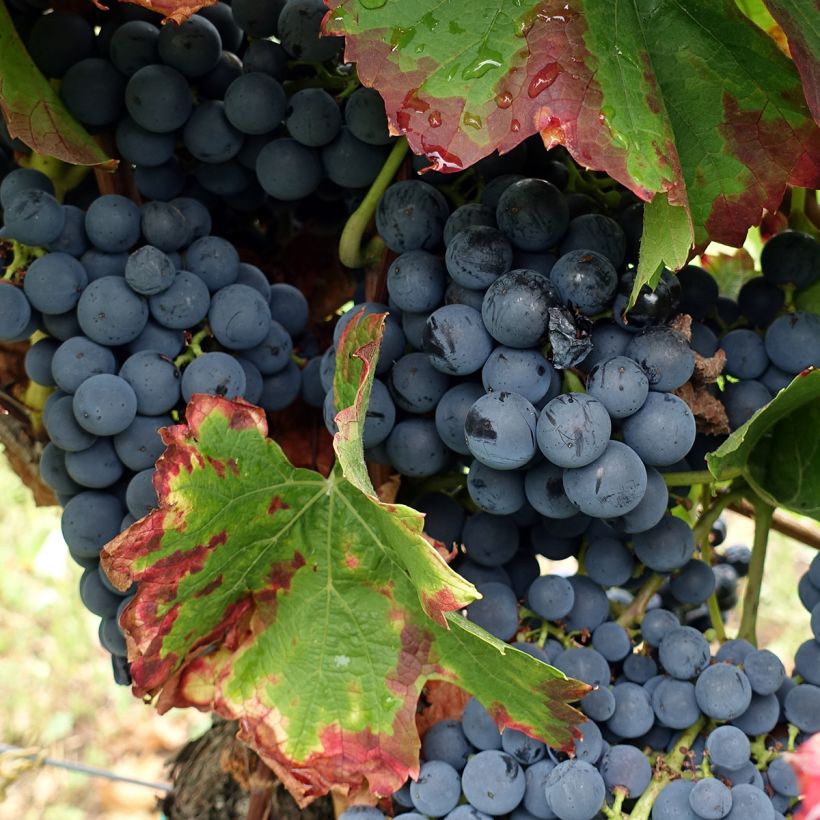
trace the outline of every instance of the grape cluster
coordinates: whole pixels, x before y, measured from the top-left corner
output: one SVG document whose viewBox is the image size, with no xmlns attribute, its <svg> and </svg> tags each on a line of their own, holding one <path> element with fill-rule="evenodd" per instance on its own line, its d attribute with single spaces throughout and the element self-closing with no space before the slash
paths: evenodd
<svg viewBox="0 0 820 820">
<path fill-rule="evenodd" d="M 270 284 L 261 269 L 242 262 L 232 242 L 212 234 L 210 213 L 197 199 L 185 198 L 139 206 L 119 195 L 99 196 L 87 211 L 56 202 L 50 180 L 38 171 L 16 169 L 3 178 L 0 195 L 5 217 L 4 237 L 47 250 L 36 256 L 18 282 L 0 281 L 0 340 L 21 340 L 40 333 L 25 355 L 25 372 L 34 383 L 54 388 L 45 403 L 42 418 L 49 438 L 40 461 L 41 476 L 63 504 L 62 530 L 72 558 L 84 568 L 79 593 L 86 607 L 101 618 L 100 641 L 113 655 L 116 678 L 127 683 L 126 646 L 116 620 L 130 596 L 116 591 L 98 565 L 101 547 L 155 506 L 154 465 L 164 448 L 157 430 L 178 421 L 180 408 L 197 392 L 242 398 L 271 412 L 285 409 L 303 393 L 302 371 L 293 359 L 293 348 L 308 323 L 308 302 L 299 290 L 289 284 Z"/>
<path fill-rule="evenodd" d="M 820 729 L 820 646 L 814 617 L 813 636 L 798 651 L 792 679 L 777 656 L 741 640 L 726 641 L 713 656 L 705 633 L 712 627 L 707 601 L 714 593 L 723 618 L 737 603 L 738 579 L 748 572 L 749 549 L 733 546 L 705 561 L 690 524 L 673 510 L 688 488 L 669 488 L 662 474 L 705 468 L 704 458 L 725 436 L 701 433 L 683 392 L 701 365 L 724 349 L 726 373 L 703 388 L 726 407 L 731 430 L 754 412 L 737 413 L 731 392 L 755 376 L 734 366 L 733 338 L 754 338 L 763 354 L 760 372 L 780 368 L 783 377 L 761 405 L 805 367 L 820 365 L 820 325 L 814 314 L 786 310 L 782 297 L 766 317 L 755 315 L 746 295 L 765 281 L 783 296 L 783 284 L 810 285 L 820 276 L 816 239 L 794 232 L 782 233 L 767 245 L 762 276 L 743 287 L 734 314 L 708 271 L 689 265 L 679 277 L 664 271 L 657 291 L 643 290 L 631 311 L 625 311 L 634 276 L 630 214 L 589 211 L 571 216 L 570 197 L 546 180 L 505 173 L 486 184 L 480 201 L 451 210 L 438 188 L 417 179 L 396 183 L 385 192 L 376 214 L 379 233 L 395 257 L 387 272 L 388 303 L 358 303 L 337 323 L 334 344 L 356 313 L 388 312 L 364 433 L 365 456 L 417 481 L 450 476 L 451 494 L 431 492 L 410 499 L 424 515 L 426 534 L 457 550 L 452 566 L 483 595 L 465 610 L 467 617 L 495 636 L 595 687 L 579 704 L 586 718 L 573 754 L 565 755 L 511 728 L 501 732 L 480 703 L 471 700 L 461 718 L 435 724 L 423 739 L 420 775 L 392 797 L 397 817 L 593 819 L 608 805 L 629 812 L 654 780 L 652 762 L 688 743 L 682 765 L 650 802 L 652 820 L 786 816 L 793 811 L 800 791 L 781 751 Z M 335 349 L 330 347 L 320 366 L 326 425 L 334 430 L 332 382 Z M 581 566 L 575 575 L 543 574 L 542 562 L 576 558 Z M 812 609 L 818 592 L 811 572 L 801 582 L 801 598 Z M 636 609 L 636 597 L 654 575 L 663 581 L 658 592 Z M 379 809 L 353 806 L 343 817 L 382 818 Z M 717 548 L 726 536 L 725 524 L 718 518 L 709 539 Z"/>
<path fill-rule="evenodd" d="M 326 197 L 337 187 L 345 190 L 367 188 L 382 166 L 390 140 L 382 98 L 374 91 L 358 87 L 355 75 L 341 63 L 342 39 L 319 37 L 320 24 L 327 10 L 322 0 L 254 1 L 229 4 L 217 1 L 180 24 L 161 25 L 161 15 L 129 5 L 99 15 L 99 27 L 91 17 L 59 10 L 35 17 L 24 38 L 33 60 L 46 77 L 60 80 L 60 94 L 68 110 L 89 130 L 111 134 L 118 155 L 134 168 L 136 186 L 144 198 L 162 200 L 192 195 L 210 204 L 221 201 L 233 210 L 246 211 L 261 207 L 269 197 L 279 201 L 301 200 L 324 186 Z"/>
</svg>

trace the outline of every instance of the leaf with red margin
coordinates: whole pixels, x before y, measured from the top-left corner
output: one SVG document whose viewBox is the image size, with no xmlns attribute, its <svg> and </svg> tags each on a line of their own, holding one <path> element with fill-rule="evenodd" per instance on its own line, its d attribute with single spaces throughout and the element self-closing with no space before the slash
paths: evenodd
<svg viewBox="0 0 820 820">
<path fill-rule="evenodd" d="M 72 117 L 54 90 L 32 61 L 15 28 L 5 4 L 0 3 L 0 107 L 10 135 L 21 140 L 35 152 L 54 157 L 71 164 L 93 166 L 100 165 L 112 171 L 117 167 L 117 161 L 109 158 L 79 123 Z"/>
<path fill-rule="evenodd" d="M 364 315 L 363 307 L 347 324 L 338 344 L 333 388 L 335 405 L 343 408 L 335 417 L 338 430 L 333 443 L 342 475 L 358 489 L 375 501 L 379 500 L 369 476 L 363 449 L 363 429 L 387 314 Z M 411 578 L 422 577 L 427 580 L 420 592 L 420 602 L 426 614 L 445 627 L 443 612 L 459 609 L 466 601 L 475 600 L 478 596 L 473 585 L 450 569 L 441 551 L 435 548 L 428 550 L 397 550 L 396 555 Z M 417 511 L 403 505 L 393 503 L 382 505 L 393 514 L 395 523 L 415 533 L 421 529 L 423 518 Z"/>
<path fill-rule="evenodd" d="M 162 431 L 167 450 L 158 461 L 155 482 L 160 507 L 106 545 L 101 559 L 107 574 L 122 589 L 137 581 L 137 594 L 122 614 L 136 696 L 152 695 L 160 712 L 176 706 L 192 706 L 240 721 L 240 738 L 252 746 L 302 805 L 332 789 L 347 793 L 366 784 L 377 795 L 387 796 L 418 772 L 420 740 L 414 719 L 418 697 L 427 680 L 445 680 L 460 686 L 484 702 L 503 725 L 514 726 L 565 750 L 573 743 L 573 725 L 583 717 L 566 703 L 583 695 L 589 688 L 490 636 L 447 608 L 460 607 L 477 596 L 470 586 L 453 574 L 422 536 L 422 516 L 404 508 L 379 503 L 344 478 L 338 465 L 328 478 L 290 465 L 276 442 L 267 438 L 265 414 L 258 408 L 212 396 L 196 395 L 186 409 L 187 422 Z M 440 586 L 449 577 L 457 596 Z"/>
<path fill-rule="evenodd" d="M 427 154 L 438 170 L 459 170 L 495 150 L 506 151 L 538 131 L 547 145 L 564 144 L 580 164 L 605 171 L 645 199 L 666 191 L 669 203 L 689 210 L 697 245 L 710 238 L 729 244 L 741 244 L 749 225 L 759 221 L 764 208 L 775 210 L 787 183 L 814 188 L 820 180 L 820 135 L 806 108 L 797 71 L 775 44 L 728 0 L 637 0 L 614 3 L 610 0 L 483 0 L 418 0 L 414 3 L 329 0 L 331 9 L 324 23 L 328 33 L 346 36 L 346 59 L 356 62 L 361 80 L 382 92 L 392 130 L 405 132 L 414 151 Z"/>
<path fill-rule="evenodd" d="M 204 7 L 213 5 L 219 0 L 204 0 L 191 2 L 190 0 L 122 0 L 120 1 L 140 6 L 161 15 L 165 18 L 164 22 L 171 20 L 178 24 L 182 23 L 189 17 Z M 97 7 L 105 10 L 109 7 L 98 0 L 92 0 Z"/>
<path fill-rule="evenodd" d="M 820 121 L 820 15 L 817 0 L 765 0 L 766 6 L 785 34 L 790 51 L 802 79 L 805 98 L 816 121 Z"/>
</svg>

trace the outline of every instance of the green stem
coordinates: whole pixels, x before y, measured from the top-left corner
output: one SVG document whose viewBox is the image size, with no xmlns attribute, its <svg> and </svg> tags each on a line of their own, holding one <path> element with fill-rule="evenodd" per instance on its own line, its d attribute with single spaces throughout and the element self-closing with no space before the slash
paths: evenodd
<svg viewBox="0 0 820 820">
<path fill-rule="evenodd" d="M 622 820 L 623 817 L 622 808 L 624 801 L 627 795 L 627 791 L 622 787 L 615 786 L 613 805 L 610 807 L 604 804 L 601 810 L 604 815 L 611 820 Z"/>
<path fill-rule="evenodd" d="M 788 752 L 793 753 L 795 750 L 795 746 L 797 737 L 800 731 L 798 727 L 792 724 L 788 724 L 787 749 Z"/>
<path fill-rule="evenodd" d="M 756 631 L 756 623 L 769 534 L 774 508 L 762 499 L 758 499 L 754 502 L 756 507 L 755 524 L 755 530 L 746 588 L 743 601 L 741 621 L 737 637 L 744 639 L 757 646 Z"/>
<path fill-rule="evenodd" d="M 713 552 L 709 537 L 712 527 L 727 506 L 742 497 L 742 491 L 727 492 L 719 496 L 707 507 L 707 501 L 710 492 L 709 485 L 703 485 L 703 510 L 699 519 L 693 530 L 696 544 L 700 547 L 702 559 L 711 566 L 713 562 Z M 717 640 L 721 643 L 725 642 L 727 638 L 724 624 L 721 615 L 716 593 L 714 591 L 708 598 L 707 603 L 711 621 Z"/>
<path fill-rule="evenodd" d="M 776 752 L 772 749 L 767 748 L 766 741 L 767 735 L 763 734 L 756 737 L 750 744 L 752 758 L 755 762 L 756 766 L 759 770 L 765 770 L 770 760 L 776 756 Z"/>
<path fill-rule="evenodd" d="M 211 335 L 208 326 L 206 325 L 192 337 L 187 347 L 174 361 L 175 366 L 180 368 L 191 362 L 203 354 L 201 344 L 203 340 Z"/>
<path fill-rule="evenodd" d="M 5 280 L 13 280 L 18 272 L 26 270 L 34 259 L 39 258 L 47 252 L 44 249 L 25 245 L 15 240 L 7 240 L 11 246 L 13 255 L 10 263 L 6 268 L 2 278 Z"/>
<path fill-rule="evenodd" d="M 672 486 L 692 486 L 692 485 L 713 483 L 717 480 L 710 471 L 706 470 L 696 471 L 666 472 L 661 474 L 667 485 Z M 721 477 L 720 481 L 727 481 L 738 477 L 742 474 L 742 470 L 738 469 L 728 471 Z"/>
<path fill-rule="evenodd" d="M 619 617 L 617 621 L 621 626 L 628 627 L 635 623 L 639 623 L 642 618 L 651 599 L 656 592 L 660 589 L 664 582 L 665 578 L 661 574 L 653 573 L 645 583 L 632 602 Z"/>
<path fill-rule="evenodd" d="M 384 246 L 382 241 L 376 236 L 363 250 L 362 239 L 372 218 L 382 194 L 391 182 L 403 161 L 408 149 L 407 140 L 402 136 L 396 141 L 381 170 L 360 205 L 349 218 L 343 229 L 339 245 L 339 257 L 342 264 L 349 268 L 363 267 L 373 262 L 381 252 Z"/>
<path fill-rule="evenodd" d="M 572 392 L 581 393 L 585 393 L 586 389 L 582 380 L 573 370 L 568 369 L 564 369 L 562 379 L 562 393 L 568 393 Z"/>
<path fill-rule="evenodd" d="M 649 820 L 654 802 L 664 787 L 681 773 L 683 764 L 687 754 L 698 734 L 706 722 L 706 718 L 702 716 L 683 733 L 676 745 L 675 750 L 663 759 L 663 765 L 656 765 L 653 778 L 649 785 L 634 806 L 629 816 L 630 820 Z"/>
</svg>

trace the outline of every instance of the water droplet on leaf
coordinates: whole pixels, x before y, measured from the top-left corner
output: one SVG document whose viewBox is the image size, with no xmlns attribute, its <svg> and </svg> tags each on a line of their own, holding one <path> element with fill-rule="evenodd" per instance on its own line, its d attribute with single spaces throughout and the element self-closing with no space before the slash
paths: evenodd
<svg viewBox="0 0 820 820">
<path fill-rule="evenodd" d="M 535 98 L 553 84 L 561 73 L 561 69 L 558 63 L 553 62 L 546 65 L 536 73 L 530 82 L 528 89 L 528 94 L 530 98 Z"/>
<path fill-rule="evenodd" d="M 469 112 L 464 112 L 462 119 L 464 125 L 476 129 L 480 129 L 482 126 L 482 120 L 480 116 L 473 114 Z"/>
<path fill-rule="evenodd" d="M 504 109 L 508 108 L 512 105 L 513 101 L 513 95 L 508 91 L 503 91 L 496 96 L 495 99 L 496 104 L 499 108 Z"/>
<path fill-rule="evenodd" d="M 440 111 L 435 110 L 429 113 L 428 122 L 431 128 L 439 128 L 442 124 L 442 117 Z"/>
</svg>

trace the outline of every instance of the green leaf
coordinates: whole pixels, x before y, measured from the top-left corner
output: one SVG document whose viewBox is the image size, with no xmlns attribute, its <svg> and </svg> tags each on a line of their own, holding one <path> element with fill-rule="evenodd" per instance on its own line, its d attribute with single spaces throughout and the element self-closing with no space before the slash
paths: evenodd
<svg viewBox="0 0 820 820">
<path fill-rule="evenodd" d="M 75 165 L 101 165 L 110 170 L 116 169 L 117 161 L 110 159 L 77 121 L 70 115 L 57 94 L 33 62 L 20 39 L 5 5 L 0 3 L 0 108 L 11 136 L 20 139 L 36 153 L 48 155 Z"/>
<path fill-rule="evenodd" d="M 784 507 L 820 519 L 820 393 L 820 370 L 810 370 L 800 374 L 740 428 L 733 432 L 718 450 L 707 455 L 707 466 L 717 480 L 724 480 L 741 474 L 760 495 L 771 504 Z"/>
<path fill-rule="evenodd" d="M 348 322 L 338 345 L 333 387 L 335 407 L 345 408 L 335 416 L 338 432 L 334 438 L 334 448 L 344 476 L 360 490 L 371 496 L 375 494 L 368 474 L 363 452 L 363 428 L 374 377 L 386 314 L 374 314 L 364 315 L 363 307 L 354 318 Z"/>
<path fill-rule="evenodd" d="M 686 263 L 693 243 L 693 232 L 690 218 L 685 208 L 670 205 L 666 194 L 658 194 L 644 207 L 643 228 L 637 273 L 630 297 L 628 308 L 633 306 L 642 287 L 647 284 L 652 290 L 656 287 L 660 278 L 664 265 L 672 270 L 678 270 Z"/>
<path fill-rule="evenodd" d="M 765 0 L 766 5 L 786 36 L 791 55 L 796 64 L 801 76 L 806 100 L 815 119 L 820 121 L 820 17 L 816 0 Z"/>
<path fill-rule="evenodd" d="M 793 303 L 796 310 L 804 312 L 808 312 L 820 315 L 820 279 L 811 285 L 805 288 L 796 291 L 794 295 Z"/>
<path fill-rule="evenodd" d="M 647 200 L 661 191 L 668 195 L 668 204 L 688 209 L 697 245 L 709 238 L 739 246 L 748 227 L 761 219 L 763 209 L 776 210 L 787 182 L 814 188 L 820 180 L 820 135 L 808 111 L 796 68 L 767 35 L 746 18 L 730 0 L 636 0 L 614 3 L 609 0 L 454 0 L 331 0 L 325 30 L 346 37 L 346 59 L 356 62 L 360 79 L 381 92 L 393 131 L 406 133 L 413 151 L 426 154 L 438 170 L 458 170 L 495 150 L 508 151 L 531 134 L 540 132 L 548 146 L 563 144 L 581 165 L 605 171 Z"/>
<path fill-rule="evenodd" d="M 190 705 L 240 722 L 242 739 L 255 749 L 302 805 L 333 788 L 346 792 L 366 784 L 375 794 L 388 795 L 418 771 L 419 738 L 414 719 L 419 695 L 427 680 L 444 679 L 463 687 L 484 702 L 504 725 L 515 726 L 565 750 L 572 744 L 572 725 L 583 718 L 566 703 L 584 694 L 589 687 L 490 637 L 454 612 L 479 596 L 471 585 L 454 573 L 422 535 L 422 516 L 406 508 L 381 503 L 346 480 L 338 464 L 329 477 L 290 466 L 277 443 L 267 438 L 265 414 L 257 407 L 198 394 L 187 407 L 187 423 L 163 431 L 168 448 L 157 464 L 158 509 L 107 544 L 101 560 L 107 573 L 122 589 L 137 580 L 137 594 L 122 614 L 136 695 L 153 695 L 160 710 Z"/>
</svg>

